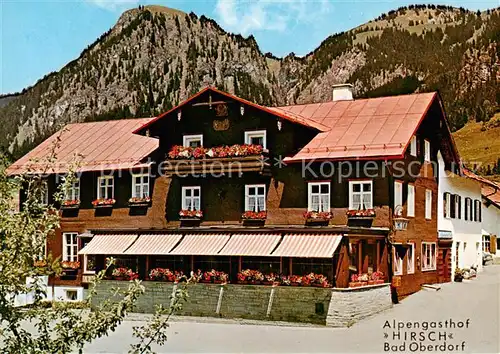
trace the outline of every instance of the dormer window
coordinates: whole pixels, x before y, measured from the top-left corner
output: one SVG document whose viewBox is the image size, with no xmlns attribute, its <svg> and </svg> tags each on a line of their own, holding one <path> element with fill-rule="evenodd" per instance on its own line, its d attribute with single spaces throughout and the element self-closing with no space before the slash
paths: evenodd
<svg viewBox="0 0 500 354">
<path fill-rule="evenodd" d="M 183 138 L 183 146 L 186 147 L 196 148 L 197 147 L 203 146 L 203 135 L 199 134 L 201 135 L 184 135 Z"/>
<path fill-rule="evenodd" d="M 244 135 L 245 143 L 245 144 L 260 145 L 265 149 L 267 148 L 266 143 L 266 131 L 264 130 L 260 130 L 258 131 L 249 131 L 245 132 L 245 137 Z"/>
</svg>

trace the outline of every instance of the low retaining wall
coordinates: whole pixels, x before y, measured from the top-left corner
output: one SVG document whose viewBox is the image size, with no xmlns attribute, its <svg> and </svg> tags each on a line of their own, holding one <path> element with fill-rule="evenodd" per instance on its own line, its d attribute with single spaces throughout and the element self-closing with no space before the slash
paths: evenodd
<svg viewBox="0 0 500 354">
<path fill-rule="evenodd" d="M 209 284 L 193 284 L 188 286 L 189 299 L 177 314 L 191 316 L 203 316 L 295 322 L 302 322 L 335 326 L 347 326 L 360 319 L 392 306 L 389 287 L 387 284 L 369 288 L 344 291 L 329 288 L 270 286 L 257 285 Z M 142 284 L 147 288 L 145 294 L 139 298 L 134 312 L 145 313 L 154 313 L 155 305 L 162 304 L 168 307 L 175 284 L 149 281 Z M 124 289 L 128 287 L 128 282 L 120 281 L 103 281 L 98 287 L 97 295 L 93 298 L 93 305 L 99 304 L 110 295 L 112 288 L 116 287 Z M 350 295 L 353 299 L 349 300 Z"/>
<path fill-rule="evenodd" d="M 327 326 L 340 327 L 349 327 L 359 320 L 388 309 L 392 307 L 390 284 L 384 284 L 353 288 L 333 288 L 330 305 L 326 322 Z"/>
</svg>

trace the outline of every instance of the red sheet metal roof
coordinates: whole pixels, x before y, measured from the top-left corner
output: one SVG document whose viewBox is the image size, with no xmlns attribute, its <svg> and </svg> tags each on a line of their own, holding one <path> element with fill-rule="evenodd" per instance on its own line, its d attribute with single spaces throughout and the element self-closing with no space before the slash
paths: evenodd
<svg viewBox="0 0 500 354">
<path fill-rule="evenodd" d="M 305 234 L 289 234 L 285 235 L 282 242 L 273 253 L 272 256 L 289 257 L 322 258 L 331 258 L 342 240 L 342 235 L 332 234 Z"/>
<path fill-rule="evenodd" d="M 67 172 L 71 164 L 75 162 L 75 154 L 81 155 L 76 159 L 79 163 L 78 171 L 91 171 L 121 169 L 148 166 L 142 160 L 158 148 L 158 139 L 133 134 L 134 130 L 150 121 L 152 118 L 141 118 L 98 122 L 69 124 L 43 142 L 8 168 L 6 172 L 10 175 L 30 172 L 35 173 L 62 173 Z M 47 160 L 54 152 L 55 161 L 47 165 Z"/>
<path fill-rule="evenodd" d="M 233 234 L 230 239 L 218 255 L 237 256 L 269 256 L 281 239 L 281 234 L 253 233 L 255 234 Z"/>
<path fill-rule="evenodd" d="M 329 129 L 318 134 L 302 149 L 295 156 L 286 158 L 285 161 L 293 161 L 317 159 L 326 159 L 330 160 L 352 158 L 369 158 L 393 156 L 398 157 L 403 155 L 411 137 L 415 132 L 437 94 L 438 93 L 426 93 L 355 100 L 349 101 L 336 101 L 321 103 L 276 107 L 271 109 L 284 115 L 299 116 L 306 120 L 325 126 Z"/>
<path fill-rule="evenodd" d="M 263 106 L 228 93 L 219 90 L 212 86 L 208 86 L 179 104 L 168 111 L 156 117 L 142 126 L 137 128 L 134 132 L 138 134 L 143 133 L 154 123 L 180 108 L 206 92 L 211 91 L 222 95 L 247 105 L 254 107 L 283 119 L 290 121 L 312 128 L 314 128 L 320 131 L 327 131 L 329 128 L 320 123 L 310 119 L 306 119 L 300 115 L 286 114 L 281 113 L 280 111 L 272 107 Z"/>
<path fill-rule="evenodd" d="M 476 174 L 472 171 L 466 168 L 463 168 L 464 175 L 479 182 L 481 182 L 482 186 L 481 192 L 482 196 L 486 198 L 495 204 L 500 209 L 500 184 L 494 182 Z"/>
</svg>

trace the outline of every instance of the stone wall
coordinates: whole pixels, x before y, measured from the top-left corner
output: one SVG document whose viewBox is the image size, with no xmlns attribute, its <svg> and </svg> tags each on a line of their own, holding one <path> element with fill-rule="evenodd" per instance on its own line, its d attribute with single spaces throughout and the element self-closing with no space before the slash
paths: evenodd
<svg viewBox="0 0 500 354">
<path fill-rule="evenodd" d="M 344 289 L 336 288 L 332 289 L 330 305 L 326 322 L 327 326 L 340 327 L 348 327 L 362 319 L 377 313 L 388 309 L 392 307 L 390 288 L 389 284 L 376 285 L 356 288 L 350 288 Z"/>
<path fill-rule="evenodd" d="M 194 284 L 188 286 L 189 299 L 177 315 L 251 319 L 264 320 L 313 323 L 334 326 L 348 326 L 363 318 L 384 310 L 392 306 L 389 288 L 388 284 L 363 288 L 347 289 L 338 289 L 307 287 L 277 287 L 257 285 L 240 285 Z M 155 305 L 162 304 L 168 307 L 174 288 L 174 283 L 153 282 L 142 282 L 146 288 L 145 294 L 138 300 L 135 311 L 139 313 L 154 313 Z M 110 295 L 112 287 L 124 289 L 128 288 L 128 282 L 120 281 L 103 281 L 98 288 L 97 296 L 93 300 L 93 305 L 97 305 Z"/>
</svg>

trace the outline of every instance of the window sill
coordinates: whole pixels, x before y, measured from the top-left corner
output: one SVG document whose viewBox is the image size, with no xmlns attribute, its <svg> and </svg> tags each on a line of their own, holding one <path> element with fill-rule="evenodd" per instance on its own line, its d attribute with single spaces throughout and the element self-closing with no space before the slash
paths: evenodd
<svg viewBox="0 0 500 354">
<path fill-rule="evenodd" d="M 432 269 L 423 269 L 420 271 L 425 272 L 436 271 L 436 268 Z"/>
</svg>

